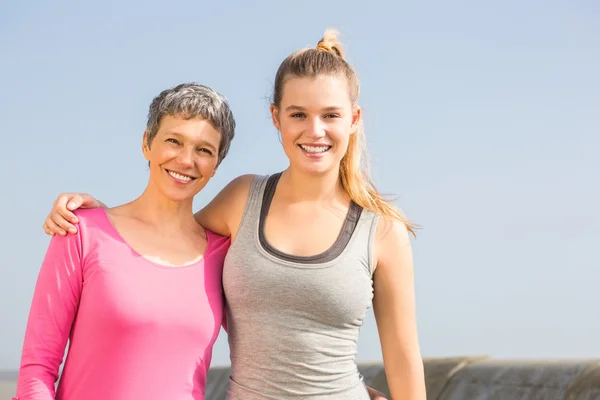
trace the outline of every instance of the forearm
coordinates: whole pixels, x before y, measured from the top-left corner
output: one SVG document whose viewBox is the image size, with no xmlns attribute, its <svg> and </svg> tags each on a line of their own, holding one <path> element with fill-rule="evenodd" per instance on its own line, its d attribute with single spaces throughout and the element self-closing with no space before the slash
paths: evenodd
<svg viewBox="0 0 600 400">
<path fill-rule="evenodd" d="M 425 384 L 423 363 L 421 357 L 413 357 L 413 359 L 404 359 L 401 357 L 390 361 L 385 365 L 386 375 L 391 400 L 426 400 L 426 391 Z"/>
<path fill-rule="evenodd" d="M 22 364 L 19 373 L 17 384 L 17 396 L 13 399 L 20 400 L 55 400 L 55 383 L 58 377 L 51 369 L 44 365 L 40 365 L 33 362 L 27 362 Z"/>
</svg>

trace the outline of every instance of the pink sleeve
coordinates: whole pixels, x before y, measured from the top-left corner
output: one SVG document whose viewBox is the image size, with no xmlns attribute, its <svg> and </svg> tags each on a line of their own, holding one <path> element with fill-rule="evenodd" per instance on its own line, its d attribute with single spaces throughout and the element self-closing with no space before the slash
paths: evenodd
<svg viewBox="0 0 600 400">
<path fill-rule="evenodd" d="M 66 346 L 77 310 L 82 287 L 81 237 L 79 233 L 65 237 L 57 236 L 52 238 L 38 276 L 27 325 L 17 386 L 17 400 L 44 400 L 55 399 L 55 384 L 58 378 L 59 368 L 63 360 Z"/>
<path fill-rule="evenodd" d="M 226 333 L 228 333 L 227 318 L 227 313 L 225 308 L 223 312 L 222 324 L 221 324 L 223 329 L 224 329 Z"/>
</svg>

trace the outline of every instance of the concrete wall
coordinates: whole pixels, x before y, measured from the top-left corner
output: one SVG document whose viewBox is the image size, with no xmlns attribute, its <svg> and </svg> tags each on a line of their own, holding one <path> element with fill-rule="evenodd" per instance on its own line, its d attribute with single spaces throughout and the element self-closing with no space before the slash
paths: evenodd
<svg viewBox="0 0 600 400">
<path fill-rule="evenodd" d="M 600 360 L 499 360 L 481 356 L 432 359 L 424 359 L 428 400 L 600 400 Z M 209 371 L 206 400 L 224 400 L 229 377 L 229 368 L 214 367 Z M 358 366 L 368 385 L 377 389 L 389 396 L 385 374 L 381 363 L 362 363 Z M 0 375 L 0 400 L 9 400 L 14 393 L 16 373 Z"/>
<path fill-rule="evenodd" d="M 424 359 L 428 400 L 600 400 L 600 360 L 497 360 L 482 356 L 433 359 Z M 213 368 L 210 372 L 207 385 L 206 400 L 225 400 L 225 393 L 229 375 L 229 368 Z M 385 374 L 381 363 L 361 363 L 359 368 L 367 384 L 389 396 Z"/>
<path fill-rule="evenodd" d="M 571 400 L 600 400 L 600 360 L 503 360 L 481 359 L 468 361 L 449 376 L 439 391 L 433 390 L 429 399 L 438 400 L 477 400 L 481 399 L 498 400 L 508 399 Z M 436 368 L 437 362 L 431 359 L 426 365 L 430 371 Z M 433 381 L 429 380 L 428 388 Z"/>
</svg>

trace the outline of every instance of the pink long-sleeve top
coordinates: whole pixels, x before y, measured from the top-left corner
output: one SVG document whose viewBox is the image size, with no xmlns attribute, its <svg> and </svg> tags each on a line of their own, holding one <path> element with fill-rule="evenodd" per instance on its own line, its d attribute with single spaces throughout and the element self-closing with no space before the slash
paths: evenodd
<svg viewBox="0 0 600 400">
<path fill-rule="evenodd" d="M 184 267 L 169 267 L 154 263 L 136 253 L 122 238 L 110 222 L 103 208 L 77 211 L 79 221 L 79 234 L 52 238 L 38 277 L 27 326 L 15 399 L 22 400 L 107 400 L 154 400 L 193 400 L 204 399 L 206 376 L 211 360 L 212 350 L 223 320 L 222 266 L 230 240 L 207 231 L 208 246 L 202 260 Z M 55 386 L 68 341 L 69 346 L 63 370 L 56 391 Z"/>
</svg>

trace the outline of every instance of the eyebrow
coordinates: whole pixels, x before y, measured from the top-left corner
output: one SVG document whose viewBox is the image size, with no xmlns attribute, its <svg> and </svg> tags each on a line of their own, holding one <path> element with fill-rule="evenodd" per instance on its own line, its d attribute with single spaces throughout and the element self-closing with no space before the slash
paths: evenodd
<svg viewBox="0 0 600 400">
<path fill-rule="evenodd" d="M 199 139 L 198 144 L 202 146 L 208 147 L 214 151 L 215 152 L 217 152 L 217 150 L 214 145 L 209 142 L 205 140 L 200 140 Z M 175 131 L 166 131 L 165 134 L 168 135 L 176 136 L 180 138 L 185 138 L 185 136 Z"/>
<path fill-rule="evenodd" d="M 292 110 L 298 111 L 302 111 L 306 110 L 306 108 L 301 106 L 293 105 L 289 105 L 291 106 L 286 107 L 285 111 L 294 111 Z M 343 107 L 335 106 L 330 106 L 322 109 L 322 111 L 337 111 L 341 109 Z"/>
</svg>

